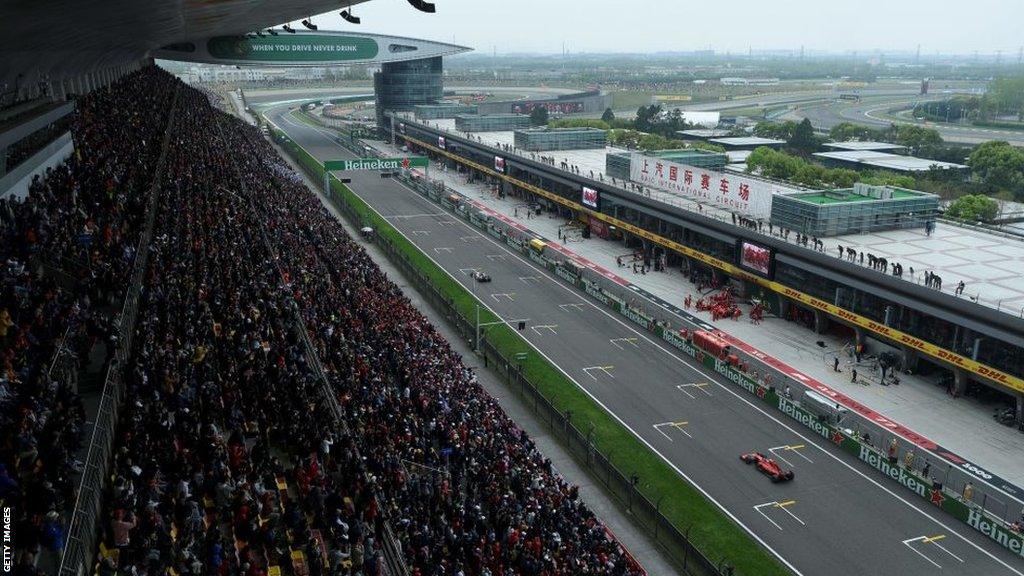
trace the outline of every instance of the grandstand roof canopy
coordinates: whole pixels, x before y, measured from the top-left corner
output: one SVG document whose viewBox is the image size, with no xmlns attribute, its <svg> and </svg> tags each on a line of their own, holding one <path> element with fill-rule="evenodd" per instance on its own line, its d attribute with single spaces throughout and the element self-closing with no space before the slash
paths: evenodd
<svg viewBox="0 0 1024 576">
<path fill-rule="evenodd" d="M 152 50 L 170 44 L 214 36 L 237 35 L 303 18 L 307 16 L 342 9 L 367 0 L 177 0 L 109 0 L 103 3 L 77 0 L 37 0 L 32 2 L 18 1 L 0 2 L 0 62 L 0 88 L 7 84 L 6 92 L 19 83 L 68 78 L 143 58 Z"/>
</svg>

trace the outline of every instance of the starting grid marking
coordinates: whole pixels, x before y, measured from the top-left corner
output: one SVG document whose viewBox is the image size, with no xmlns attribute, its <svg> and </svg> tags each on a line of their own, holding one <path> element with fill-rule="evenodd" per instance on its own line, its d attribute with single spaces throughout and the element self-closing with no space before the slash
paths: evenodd
<svg viewBox="0 0 1024 576">
<path fill-rule="evenodd" d="M 594 371 L 598 371 L 602 372 L 606 375 L 614 379 L 614 375 L 610 372 L 615 368 L 611 365 L 607 366 L 594 366 L 582 368 L 582 372 L 583 371 L 594 380 L 596 381 L 597 377 L 590 372 Z"/>
<path fill-rule="evenodd" d="M 549 334 L 557 334 L 555 329 L 559 325 L 555 324 L 550 325 L 545 325 L 531 326 L 531 330 L 533 330 L 537 335 L 541 335 L 543 330 L 551 333 Z"/>
<path fill-rule="evenodd" d="M 453 249 L 450 247 L 435 247 L 433 250 L 438 254 L 443 253 L 441 252 L 447 253 L 451 253 Z"/>
<path fill-rule="evenodd" d="M 492 261 L 503 261 L 506 259 L 506 255 L 502 254 L 489 254 L 485 257 Z"/>
<path fill-rule="evenodd" d="M 912 543 L 919 542 L 926 545 L 929 544 L 933 545 L 947 554 L 962 564 L 964 560 L 940 544 L 939 541 L 945 539 L 946 535 L 940 534 L 933 536 L 921 536 L 914 538 L 903 540 L 903 544 L 905 545 L 924 559 L 941 570 L 942 566 L 939 563 L 932 559 L 920 550 L 911 545 Z"/>
<path fill-rule="evenodd" d="M 426 236 L 430 234 L 430 232 L 425 230 L 414 230 L 409 233 L 414 236 Z"/>
<path fill-rule="evenodd" d="M 578 312 L 582 312 L 584 308 L 584 303 L 568 303 L 566 304 L 559 304 L 558 307 L 564 311 L 568 311 L 569 309 L 573 309 Z"/>
<path fill-rule="evenodd" d="M 638 338 L 636 337 L 626 337 L 622 338 L 609 339 L 609 342 L 621 350 L 625 350 L 624 344 L 632 345 L 631 346 L 636 349 L 639 349 L 639 345 L 637 344 Z"/>
<path fill-rule="evenodd" d="M 780 451 L 787 452 L 798 455 L 809 463 L 814 463 L 811 459 L 804 455 L 800 450 L 801 450 L 807 447 L 803 444 L 796 445 L 780 446 L 767 449 L 770 453 L 781 461 L 785 463 L 790 467 L 794 465 L 779 453 Z"/>
<path fill-rule="evenodd" d="M 653 425 L 654 429 L 664 436 L 668 441 L 675 442 L 672 438 L 661 429 L 661 427 L 670 427 L 674 428 L 688 437 L 692 439 L 692 435 L 683 428 L 684 426 L 688 425 L 688 421 L 677 421 L 675 422 L 665 422 Z"/>
<path fill-rule="evenodd" d="M 504 298 L 511 302 L 515 300 L 515 293 L 496 293 L 489 295 L 495 302 L 497 302 Z"/>
<path fill-rule="evenodd" d="M 452 220 L 440 220 L 436 223 L 441 226 L 449 226 L 457 224 L 457 222 Z"/>
<path fill-rule="evenodd" d="M 797 502 L 794 500 L 788 500 L 783 502 L 773 501 L 753 506 L 753 509 L 756 511 L 780 530 L 784 529 L 764 512 L 763 508 L 776 509 L 780 509 L 786 513 L 802 525 L 805 526 L 807 525 L 788 508 Z"/>
<path fill-rule="evenodd" d="M 476 242 L 480 240 L 480 237 L 475 235 L 470 235 L 468 236 L 460 236 L 460 240 L 465 243 L 472 243 Z"/>
<path fill-rule="evenodd" d="M 427 213 L 407 215 L 398 215 L 386 216 L 385 218 L 389 219 L 402 220 L 407 220 L 415 218 L 428 217 L 441 217 L 449 215 L 440 211 L 440 213 Z"/>
<path fill-rule="evenodd" d="M 460 274 L 470 276 L 475 273 L 479 271 L 479 268 L 460 268 L 459 270 Z"/>
<path fill-rule="evenodd" d="M 517 278 L 525 284 L 530 284 L 531 282 L 536 283 L 540 283 L 540 278 L 537 276 L 521 276 Z"/>
<path fill-rule="evenodd" d="M 707 382 L 696 382 L 678 385 L 675 387 L 692 399 L 697 398 L 686 389 L 696 389 L 708 396 L 713 396 L 706 388 L 711 385 Z"/>
</svg>

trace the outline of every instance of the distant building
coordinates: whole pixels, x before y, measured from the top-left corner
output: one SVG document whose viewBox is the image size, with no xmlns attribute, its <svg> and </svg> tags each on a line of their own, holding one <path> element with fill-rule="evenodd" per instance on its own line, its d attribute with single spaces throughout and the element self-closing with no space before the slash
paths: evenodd
<svg viewBox="0 0 1024 576">
<path fill-rule="evenodd" d="M 524 100 L 492 101 L 479 103 L 479 114 L 498 114 L 507 113 L 530 114 L 534 108 L 541 107 L 546 108 L 550 114 L 559 115 L 585 113 L 600 113 L 612 106 L 612 95 L 595 90 L 585 92 L 561 95 L 551 98 Z"/>
<path fill-rule="evenodd" d="M 265 71 L 253 68 L 245 67 L 237 68 L 233 66 L 194 66 L 189 69 L 188 76 L 193 82 L 201 82 L 205 83 L 220 82 L 241 82 L 262 81 L 266 80 L 268 76 Z"/>
<path fill-rule="evenodd" d="M 864 141 L 849 141 L 845 142 L 832 142 L 823 144 L 823 147 L 831 149 L 835 151 L 864 151 L 887 152 L 899 154 L 906 152 L 907 148 L 901 145 L 886 142 Z"/>
<path fill-rule="evenodd" d="M 771 206 L 771 223 L 801 233 L 818 237 L 824 237 L 874 232 L 895 229 L 924 227 L 927 222 L 934 220 L 938 211 L 939 197 L 933 194 L 900 188 L 883 186 L 873 186 L 857 183 L 853 188 L 795 193 L 775 196 Z"/>
<path fill-rule="evenodd" d="M 414 105 L 412 109 L 417 119 L 432 119 L 453 118 L 457 115 L 462 114 L 475 114 L 479 111 L 476 106 L 445 102 L 436 104 Z"/>
<path fill-rule="evenodd" d="M 696 167 L 714 170 L 720 170 L 728 163 L 726 154 L 696 149 L 650 151 L 644 155 L 651 157 Z M 625 180 L 630 180 L 631 159 L 634 153 L 630 151 L 625 151 L 606 154 L 606 173 L 610 176 Z"/>
<path fill-rule="evenodd" d="M 969 169 L 966 165 L 927 159 L 872 150 L 843 150 L 839 151 L 814 153 L 815 156 L 828 166 L 855 169 L 882 169 L 905 173 L 925 172 L 932 169 L 953 170 L 966 175 Z"/>
<path fill-rule="evenodd" d="M 711 129 L 716 127 L 721 120 L 721 113 L 717 111 L 687 111 L 681 111 L 681 119 L 689 124 L 700 126 Z"/>
<path fill-rule="evenodd" d="M 709 143 L 721 145 L 729 151 L 738 150 L 753 150 L 759 147 L 767 147 L 777 149 L 786 144 L 786 141 L 752 136 L 747 137 L 737 137 L 711 138 L 707 140 Z"/>
<path fill-rule="evenodd" d="M 489 115 L 467 114 L 458 114 L 454 116 L 456 129 L 463 132 L 496 132 L 513 130 L 530 126 L 530 116 L 515 114 L 497 114 Z"/>
<path fill-rule="evenodd" d="M 730 134 L 730 130 L 718 129 L 692 129 L 679 131 L 675 133 L 680 139 L 690 141 L 706 141 L 712 138 L 719 138 L 726 137 Z"/>
<path fill-rule="evenodd" d="M 538 128 L 532 129 L 514 130 L 514 147 L 524 150 L 539 151 L 585 149 L 596 149 L 605 148 L 607 141 L 607 131 L 594 128 L 561 128 L 555 129 Z"/>
</svg>

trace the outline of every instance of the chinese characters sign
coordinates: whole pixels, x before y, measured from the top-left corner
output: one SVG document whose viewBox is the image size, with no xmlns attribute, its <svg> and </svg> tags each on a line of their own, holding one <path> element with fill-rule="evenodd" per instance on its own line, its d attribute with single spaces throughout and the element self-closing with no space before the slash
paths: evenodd
<svg viewBox="0 0 1024 576">
<path fill-rule="evenodd" d="M 640 154 L 634 153 L 631 160 L 630 178 L 635 182 L 690 199 L 712 203 L 754 218 L 766 218 L 770 216 L 772 195 L 777 192 L 790 192 L 790 189 L 775 184 L 738 175 L 694 167 Z"/>
</svg>

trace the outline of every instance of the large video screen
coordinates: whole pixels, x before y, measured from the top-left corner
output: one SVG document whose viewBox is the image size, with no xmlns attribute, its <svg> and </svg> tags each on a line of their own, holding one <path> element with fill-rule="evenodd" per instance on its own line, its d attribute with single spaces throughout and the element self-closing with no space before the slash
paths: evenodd
<svg viewBox="0 0 1024 576">
<path fill-rule="evenodd" d="M 438 136 L 438 146 L 441 150 L 446 149 L 446 144 L 445 137 Z"/>
<path fill-rule="evenodd" d="M 599 209 L 599 195 L 597 190 L 583 185 L 582 190 L 581 201 L 584 206 L 597 210 Z"/>
<path fill-rule="evenodd" d="M 740 263 L 743 267 L 759 273 L 765 276 L 769 276 L 770 272 L 772 255 L 770 249 L 743 241 L 740 246 Z"/>
<path fill-rule="evenodd" d="M 499 156 L 494 156 L 494 167 L 496 171 L 505 174 L 505 159 Z"/>
</svg>

